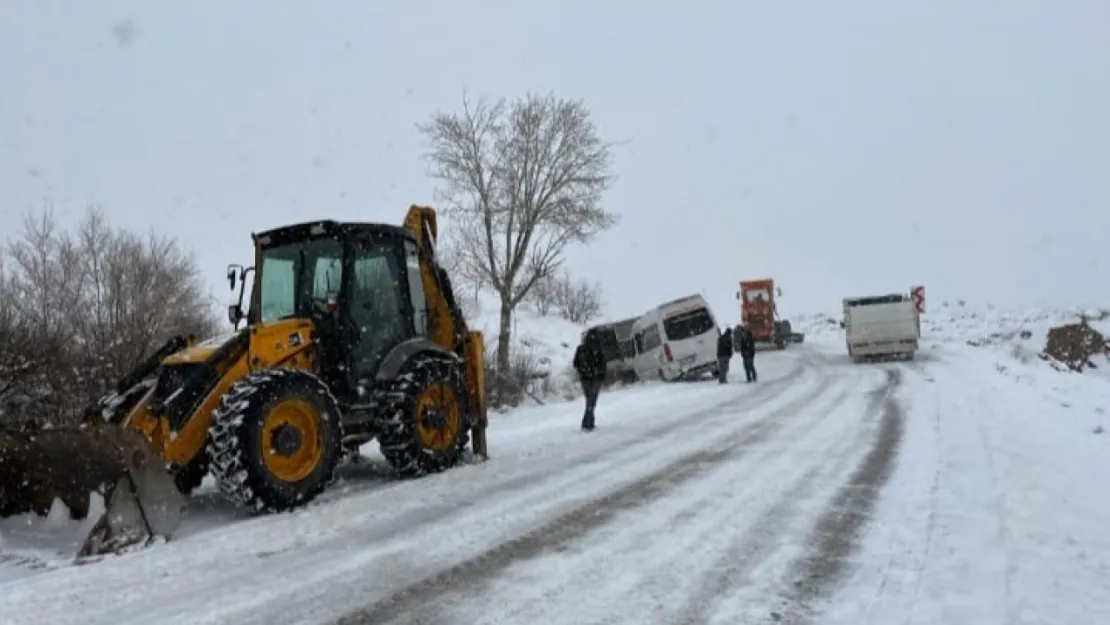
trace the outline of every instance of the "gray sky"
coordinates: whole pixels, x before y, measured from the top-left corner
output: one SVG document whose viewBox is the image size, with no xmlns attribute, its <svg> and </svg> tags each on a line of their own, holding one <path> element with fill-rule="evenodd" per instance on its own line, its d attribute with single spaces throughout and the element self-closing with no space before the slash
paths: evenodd
<svg viewBox="0 0 1110 625">
<path fill-rule="evenodd" d="M 17 230 L 23 212 L 50 198 L 63 219 L 77 219 L 88 202 L 99 202 L 114 222 L 175 233 L 196 252 L 221 301 L 228 298 L 221 275 L 227 261 L 249 262 L 249 231 L 319 217 L 399 222 L 409 204 L 432 202 L 433 181 L 427 177 L 415 124 L 439 108 L 457 108 L 463 90 L 514 97 L 532 89 L 587 100 L 605 138 L 630 141 L 616 156 L 617 182 L 606 201 L 623 221 L 589 248 L 572 252 L 572 268 L 597 273 L 613 316 L 636 314 L 662 300 L 704 289 L 723 321 L 738 317 L 734 294 L 739 279 L 772 276 L 782 283 L 786 311 L 837 310 L 842 296 L 928 287 L 931 302 L 960 297 L 1006 306 L 1110 299 L 1106 253 L 1110 212 L 1110 3 L 1098 0 L 779 1 L 688 0 L 679 4 L 622 0 L 369 2 L 365 0 L 192 2 L 38 0 L 6 3 L 0 16 L 0 234 Z"/>
</svg>

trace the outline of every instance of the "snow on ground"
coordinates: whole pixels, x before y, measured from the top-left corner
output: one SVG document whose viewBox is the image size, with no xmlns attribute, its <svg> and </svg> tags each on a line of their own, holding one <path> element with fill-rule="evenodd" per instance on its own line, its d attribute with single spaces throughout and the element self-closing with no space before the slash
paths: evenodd
<svg viewBox="0 0 1110 625">
<path fill-rule="evenodd" d="M 1057 370 L 1040 358 L 1050 328 L 1104 315 L 1099 310 L 1066 308 L 1015 313 L 958 305 L 927 314 L 923 320 L 923 354 L 907 381 L 907 391 L 915 400 L 908 405 L 906 442 L 899 471 L 894 475 L 858 559 L 860 566 L 818 623 L 1110 623 L 1110 533 L 1110 505 L 1105 496 L 1105 476 L 1110 474 L 1110 437 L 1102 434 L 1110 420 L 1110 362 L 1082 374 Z M 826 345 L 843 351 L 838 325 L 822 334 Z M 1093 328 L 1110 335 L 1110 322 L 1092 321 Z"/>
<path fill-rule="evenodd" d="M 1110 405 L 1110 386 L 1099 380 L 1055 371 L 1040 362 L 998 366 L 1005 354 L 953 344 L 939 351 L 936 359 L 915 368 L 906 389 L 915 398 L 907 414 L 908 429 L 900 467 L 878 509 L 877 519 L 859 556 L 860 569 L 837 596 L 821 623 L 1007 623 L 1110 623 L 1110 533 L 1110 502 L 1106 502 L 1105 476 L 1110 474 L 1110 439 L 1092 433 Z"/>
<path fill-rule="evenodd" d="M 578 432 L 579 406 L 564 403 L 522 410 L 513 418 L 493 422 L 488 435 L 493 460 L 420 480 L 379 482 L 334 489 L 318 504 L 296 513 L 212 525 L 202 519 L 168 544 L 83 567 L 55 568 L 2 585 L 0 611 L 7 623 L 251 623 L 310 622 L 359 608 L 379 594 L 450 563 L 487 551 L 509 535 L 523 533 L 679 456 L 701 448 L 717 436 L 716 426 L 743 420 L 720 409 L 749 395 L 774 393 L 795 369 L 791 362 L 767 365 L 767 383 L 760 387 L 705 384 L 649 385 L 606 393 L 598 410 L 599 430 L 591 435 Z M 201 613 L 194 612 L 197 596 L 213 598 Z"/>
<path fill-rule="evenodd" d="M 926 315 L 924 349 L 916 362 L 854 365 L 845 354 L 837 316 L 801 316 L 793 322 L 808 335 L 804 344 L 758 355 L 759 384 L 647 384 L 602 393 L 598 432 L 579 433 L 580 403 L 558 401 L 491 417 L 490 461 L 419 480 L 390 479 L 371 444 L 365 462 L 344 467 L 343 479 L 316 503 L 298 512 L 250 519 L 231 511 L 210 492 L 197 496 L 181 534 L 169 543 L 79 568 L 3 524 L 0 532 L 0 624 L 112 623 L 323 623 L 345 616 L 345 623 L 739 624 L 1037 624 L 1110 622 L 1110 505 L 1103 494 L 1110 467 L 1110 434 L 1100 434 L 1110 405 L 1110 378 L 1058 371 L 1034 356 L 1048 327 L 1070 321 L 1068 310 L 1015 314 L 958 306 Z M 567 364 L 581 329 L 523 313 L 516 323 L 564 352 L 550 360 Z M 496 309 L 477 326 L 496 328 Z"/>
</svg>

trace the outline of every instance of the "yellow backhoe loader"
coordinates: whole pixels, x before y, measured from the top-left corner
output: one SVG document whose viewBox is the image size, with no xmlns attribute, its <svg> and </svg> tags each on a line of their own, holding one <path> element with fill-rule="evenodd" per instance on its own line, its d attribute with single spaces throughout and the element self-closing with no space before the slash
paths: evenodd
<svg viewBox="0 0 1110 625">
<path fill-rule="evenodd" d="M 229 288 L 239 287 L 239 301 L 229 307 L 228 318 L 236 331 L 227 337 L 196 344 L 188 337 L 174 337 L 124 379 L 90 411 L 90 416 L 141 433 L 161 458 L 181 494 L 188 494 L 210 472 L 224 496 L 236 505 L 257 512 L 284 511 L 307 504 L 328 486 L 344 453 L 376 438 L 384 457 L 400 475 L 413 477 L 442 471 L 459 463 L 472 436 L 474 456 L 486 458 L 485 354 L 483 333 L 470 330 L 458 307 L 448 277 L 435 258 L 437 225 L 435 209 L 412 205 L 402 225 L 316 221 L 285 226 L 254 234 L 254 267 L 229 266 Z M 182 509 L 177 505 L 144 506 L 144 501 L 174 501 L 164 493 L 143 491 L 132 487 L 145 528 L 177 528 Z M 248 278 L 252 286 L 247 311 L 242 306 Z"/>
</svg>

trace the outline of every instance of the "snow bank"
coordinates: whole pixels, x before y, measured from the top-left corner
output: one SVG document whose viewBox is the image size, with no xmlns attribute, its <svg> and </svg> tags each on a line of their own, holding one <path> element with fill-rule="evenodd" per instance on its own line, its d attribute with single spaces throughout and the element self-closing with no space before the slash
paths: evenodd
<svg viewBox="0 0 1110 625">
<path fill-rule="evenodd" d="M 573 323 L 555 315 L 540 315 L 523 303 L 514 312 L 511 351 L 513 358 L 525 358 L 531 367 L 550 375 L 546 384 L 538 384 L 528 391 L 541 397 L 553 395 L 566 396 L 573 387 L 574 378 L 571 363 L 585 326 Z M 460 297 L 460 304 L 472 329 L 484 331 L 487 350 L 492 356 L 496 349 L 500 326 L 500 308 L 496 298 L 481 293 L 476 299 L 473 295 Z"/>
<path fill-rule="evenodd" d="M 959 343 L 993 352 L 1002 369 L 1023 365 L 1052 370 L 1057 368 L 1042 359 L 1049 331 L 1053 328 L 1076 323 L 1085 318 L 1090 320 L 1090 325 L 1105 336 L 1110 335 L 1110 309 L 1072 308 L 1062 307 L 1027 311 L 1023 313 L 1002 311 L 988 306 L 979 309 L 963 306 L 923 318 L 923 335 L 926 327 L 932 339 L 944 343 Z M 1094 357 L 1095 368 L 1087 370 L 1083 375 L 1110 381 L 1110 359 Z"/>
<path fill-rule="evenodd" d="M 822 341 L 842 340 L 843 336 L 839 324 L 841 320 L 841 314 L 825 313 L 810 313 L 795 316 L 790 319 L 793 331 L 805 333 L 805 341 L 817 340 Z"/>
</svg>

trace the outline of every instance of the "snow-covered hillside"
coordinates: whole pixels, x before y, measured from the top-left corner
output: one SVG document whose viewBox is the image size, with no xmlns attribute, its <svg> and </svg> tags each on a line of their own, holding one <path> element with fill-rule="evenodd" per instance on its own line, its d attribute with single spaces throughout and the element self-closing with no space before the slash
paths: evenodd
<svg viewBox="0 0 1110 625">
<path fill-rule="evenodd" d="M 548 373 L 547 381 L 537 380 L 528 391 L 538 397 L 560 396 L 566 398 L 573 397 L 577 394 L 571 364 L 575 349 L 579 343 L 585 327 L 568 321 L 554 314 L 544 316 L 537 313 L 525 303 L 518 307 L 513 316 L 511 353 L 516 361 L 539 373 Z M 473 329 L 484 331 L 487 349 L 491 362 L 496 352 L 500 325 L 500 309 L 496 299 L 484 293 L 477 297 L 469 296 L 462 299 L 460 303 Z"/>
</svg>

